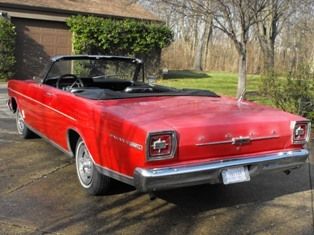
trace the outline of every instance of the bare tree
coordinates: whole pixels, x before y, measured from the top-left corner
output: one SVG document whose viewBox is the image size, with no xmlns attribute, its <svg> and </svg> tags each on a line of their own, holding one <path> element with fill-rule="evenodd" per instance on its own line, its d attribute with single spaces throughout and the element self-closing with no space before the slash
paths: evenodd
<svg viewBox="0 0 314 235">
<path fill-rule="evenodd" d="M 262 67 L 267 71 L 273 71 L 275 58 L 277 71 L 284 72 L 305 61 L 313 65 L 314 51 L 312 44 L 314 17 L 314 0 L 308 0 L 140 0 L 147 3 L 148 8 L 158 15 L 174 30 L 176 40 L 164 53 L 165 63 L 177 69 L 193 68 L 198 70 L 203 69 L 212 69 L 224 71 L 238 71 L 239 74 L 237 96 L 241 94 L 246 85 L 246 72 L 260 72 Z"/>
<path fill-rule="evenodd" d="M 198 17 L 205 19 L 205 23 L 210 21 L 207 19 L 213 19 L 210 22 L 214 22 L 214 27 L 222 31 L 232 40 L 239 55 L 239 76 L 238 83 L 237 96 L 238 98 L 246 87 L 247 61 L 247 44 L 249 40 L 250 33 L 252 26 L 256 24 L 260 14 L 264 14 L 265 7 L 268 0 L 188 0 L 190 1 L 182 0 L 158 0 L 174 7 L 180 13 L 190 17 Z M 205 50 L 206 40 L 205 41 L 207 35 L 203 34 L 199 39 L 196 49 L 194 68 L 201 68 L 202 54 Z M 212 23 L 206 26 L 208 27 L 212 27 Z M 207 30 L 208 34 L 212 30 Z"/>
<path fill-rule="evenodd" d="M 194 49 L 194 55 L 193 70 L 203 70 L 203 64 L 205 56 L 206 50 L 206 46 L 210 37 L 212 32 L 213 22 L 213 15 L 205 10 L 210 8 L 211 0 L 189 0 L 191 1 L 183 0 L 142 0 L 142 2 L 148 2 L 154 6 L 168 6 L 168 9 L 172 9 L 172 14 L 177 16 L 177 18 L 172 25 L 176 32 L 178 38 L 182 38 L 185 40 L 190 40 Z"/>
<path fill-rule="evenodd" d="M 247 73 L 247 42 L 248 44 L 251 29 L 257 22 L 258 17 L 257 16 L 264 13 L 265 8 L 267 0 L 216 0 L 215 18 L 215 27 L 219 29 L 225 33 L 233 42 L 238 53 L 239 57 L 239 61 L 237 97 L 240 97 L 246 87 Z"/>
<path fill-rule="evenodd" d="M 294 11 L 293 3 L 296 2 L 293 0 L 267 0 L 267 1 L 264 13 L 257 15 L 257 21 L 256 28 L 257 36 L 263 53 L 264 61 L 263 59 L 264 68 L 264 72 L 269 73 L 273 73 L 275 64 L 275 45 L 276 39 L 283 27 L 285 23 Z"/>
<path fill-rule="evenodd" d="M 204 58 L 206 54 L 206 50 L 209 39 L 211 37 L 213 21 L 212 22 L 212 17 L 207 17 L 201 24 L 201 26 L 198 26 L 198 30 L 202 32 L 198 35 L 200 36 L 195 39 L 197 40 L 196 42 L 194 58 L 193 69 L 198 71 L 202 71 L 203 69 L 203 64 Z"/>
</svg>

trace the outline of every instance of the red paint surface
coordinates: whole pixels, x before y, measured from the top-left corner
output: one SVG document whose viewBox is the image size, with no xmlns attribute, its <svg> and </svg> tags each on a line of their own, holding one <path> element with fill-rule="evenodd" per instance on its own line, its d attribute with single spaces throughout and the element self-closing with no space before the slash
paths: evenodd
<svg viewBox="0 0 314 235">
<path fill-rule="evenodd" d="M 86 143 L 95 163 L 126 175 L 133 176 L 135 167 L 153 167 L 169 165 L 185 164 L 204 161 L 246 157 L 276 151 L 301 148 L 301 146 L 291 144 L 291 121 L 305 120 L 304 118 L 264 106 L 246 102 L 238 104 L 236 100 L 225 98 L 175 96 L 171 97 L 152 97 L 111 100 L 91 100 L 79 97 L 73 94 L 46 85 L 38 84 L 32 81 L 17 81 L 11 80 L 9 84 L 9 96 L 15 98 L 19 107 L 25 114 L 25 122 L 30 126 L 66 150 L 70 152 L 67 142 L 67 131 L 72 129 L 78 132 Z M 149 132 L 165 131 L 172 130 L 176 131 L 178 138 L 178 146 L 175 158 L 170 160 L 151 162 L 146 162 L 146 139 Z M 241 136 L 259 137 L 272 136 L 279 136 L 279 138 L 253 141 L 242 146 L 236 146 L 229 143 L 217 145 L 197 146 L 197 144 L 211 142 L 230 140 L 230 138 Z M 126 141 L 134 142 L 143 145 L 142 151 L 135 148 L 109 135 L 121 137 Z"/>
</svg>

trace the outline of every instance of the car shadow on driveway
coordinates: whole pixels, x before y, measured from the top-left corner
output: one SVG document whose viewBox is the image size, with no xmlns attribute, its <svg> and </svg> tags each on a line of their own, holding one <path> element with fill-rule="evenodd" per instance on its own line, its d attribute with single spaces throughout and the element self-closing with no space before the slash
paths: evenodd
<svg viewBox="0 0 314 235">
<path fill-rule="evenodd" d="M 288 176 L 282 173 L 273 173 L 257 176 L 251 182 L 227 186 L 219 185 L 204 185 L 178 189 L 156 192 L 156 200 L 150 200 L 148 195 L 132 191 L 132 187 L 119 183 L 115 185 L 115 192 L 108 196 L 100 197 L 94 197 L 86 196 L 84 206 L 74 209 L 69 216 L 62 217 L 54 221 L 48 226 L 42 227 L 41 231 L 60 232 L 79 234 L 187 234 L 253 234 L 266 231 L 272 234 L 286 234 L 290 231 L 294 234 L 312 234 L 311 216 L 309 212 L 310 206 L 308 167 L 309 163 L 303 167 L 294 171 Z M 80 233 L 73 232 L 83 228 Z"/>
<path fill-rule="evenodd" d="M 282 172 L 263 174 L 253 178 L 248 182 L 226 186 L 221 184 L 213 185 L 204 185 L 186 188 L 182 188 L 173 190 L 156 192 L 156 196 L 162 199 L 180 206 L 194 208 L 194 201 L 202 202 L 206 205 L 204 209 L 214 209 L 222 207 L 234 206 L 240 204 L 246 203 L 268 201 L 281 196 L 288 194 L 310 190 L 311 188 L 309 181 L 309 166 L 311 165 L 307 164 L 302 167 L 293 171 L 288 175 Z"/>
</svg>

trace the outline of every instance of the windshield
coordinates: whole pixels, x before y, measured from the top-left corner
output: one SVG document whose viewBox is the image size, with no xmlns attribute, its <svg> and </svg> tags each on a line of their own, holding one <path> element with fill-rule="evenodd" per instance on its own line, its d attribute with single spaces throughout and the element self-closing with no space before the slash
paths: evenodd
<svg viewBox="0 0 314 235">
<path fill-rule="evenodd" d="M 47 73 L 42 82 L 46 85 L 83 97 L 91 99 L 117 99 L 156 96 L 200 96 L 219 97 L 214 93 L 207 91 L 188 89 L 178 89 L 162 86 L 148 82 L 145 82 L 144 77 L 143 64 L 141 60 L 127 57 L 87 55 L 83 56 L 65 56 L 52 58 L 50 66 L 46 71 Z"/>
<path fill-rule="evenodd" d="M 61 60 L 54 62 L 47 75 L 45 79 L 53 79 L 62 76 L 71 74 L 79 78 L 108 79 L 112 78 L 113 79 L 130 80 L 128 81 L 140 79 L 135 76 L 141 75 L 137 71 L 138 64 L 131 60 L 116 59 L 104 58 L 75 58 L 73 59 Z"/>
</svg>

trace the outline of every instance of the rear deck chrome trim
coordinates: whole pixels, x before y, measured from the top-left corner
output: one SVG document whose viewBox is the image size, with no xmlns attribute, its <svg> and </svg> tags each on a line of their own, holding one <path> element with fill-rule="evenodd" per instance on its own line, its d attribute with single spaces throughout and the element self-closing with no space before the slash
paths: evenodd
<svg viewBox="0 0 314 235">
<path fill-rule="evenodd" d="M 301 149 L 299 150 L 284 151 L 271 153 L 243 158 L 239 158 L 222 161 L 208 162 L 200 164 L 192 164 L 180 166 L 169 167 L 148 169 L 140 168 L 136 168 L 134 174 L 134 182 L 135 186 L 139 191 L 146 192 L 181 187 L 203 184 L 210 183 L 221 183 L 221 173 L 223 169 L 242 166 L 247 166 L 251 177 L 262 172 L 276 170 L 284 170 L 296 168 L 304 164 L 309 155 L 309 151 L 306 149 Z"/>
<path fill-rule="evenodd" d="M 220 141 L 215 141 L 203 143 L 194 144 L 197 146 L 201 146 L 199 147 L 203 146 L 214 145 L 229 144 L 233 144 L 234 140 L 232 139 L 228 140 Z M 275 136 L 270 136 L 254 137 L 250 137 L 250 141 L 256 141 L 265 140 L 276 139 L 280 137 L 277 135 L 273 135 Z"/>
</svg>

